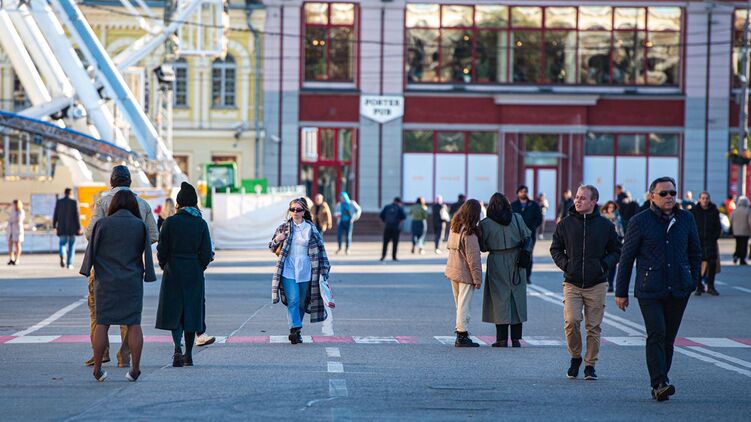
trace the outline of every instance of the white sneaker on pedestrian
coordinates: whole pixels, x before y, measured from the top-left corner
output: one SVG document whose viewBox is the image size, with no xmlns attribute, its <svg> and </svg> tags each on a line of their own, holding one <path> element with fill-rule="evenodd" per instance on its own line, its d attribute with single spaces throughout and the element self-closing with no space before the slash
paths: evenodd
<svg viewBox="0 0 751 422">
<path fill-rule="evenodd" d="M 75 267 L 72 265 L 73 264 L 67 266 L 68 269 L 72 269 Z"/>
<path fill-rule="evenodd" d="M 214 336 L 208 336 L 205 334 L 201 334 L 196 340 L 196 346 L 204 346 L 212 344 L 216 341 Z"/>
</svg>

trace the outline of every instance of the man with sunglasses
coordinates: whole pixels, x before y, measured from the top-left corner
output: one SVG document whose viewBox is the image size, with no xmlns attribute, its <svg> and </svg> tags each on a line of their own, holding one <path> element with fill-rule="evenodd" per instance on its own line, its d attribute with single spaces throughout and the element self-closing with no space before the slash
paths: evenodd
<svg viewBox="0 0 751 422">
<path fill-rule="evenodd" d="M 634 295 L 638 300 L 647 334 L 646 347 L 646 359 L 652 387 L 652 398 L 659 401 L 666 400 L 675 393 L 675 387 L 671 385 L 668 376 L 672 361 L 675 340 L 690 294 L 698 287 L 701 271 L 701 249 L 696 223 L 690 212 L 680 209 L 677 203 L 676 181 L 669 177 L 661 177 L 652 182 L 649 189 L 650 207 L 632 218 L 627 230 L 618 267 L 616 286 L 616 304 L 624 312 L 629 304 L 628 295 L 632 269 L 635 260 L 637 268 L 634 290 Z"/>
</svg>

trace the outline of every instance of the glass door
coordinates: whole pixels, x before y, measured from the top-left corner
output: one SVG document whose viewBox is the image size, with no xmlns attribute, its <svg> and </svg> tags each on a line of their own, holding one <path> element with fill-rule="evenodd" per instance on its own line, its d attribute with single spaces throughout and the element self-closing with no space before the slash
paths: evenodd
<svg viewBox="0 0 751 422">
<path fill-rule="evenodd" d="M 306 186 L 307 195 L 312 198 L 321 193 L 332 208 L 336 203 L 341 192 L 347 192 L 352 199 L 357 199 L 356 166 L 356 133 L 354 129 L 338 128 L 303 128 L 301 132 L 301 150 L 300 175 L 301 183 Z"/>
</svg>

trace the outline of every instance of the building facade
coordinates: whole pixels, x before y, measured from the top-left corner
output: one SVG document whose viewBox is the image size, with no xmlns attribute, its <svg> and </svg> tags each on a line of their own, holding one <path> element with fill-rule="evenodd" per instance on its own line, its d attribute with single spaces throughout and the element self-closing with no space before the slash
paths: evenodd
<svg viewBox="0 0 751 422">
<path fill-rule="evenodd" d="M 244 2 L 231 2 L 228 12 L 232 29 L 227 32 L 226 57 L 181 56 L 174 65 L 175 81 L 172 85 L 173 116 L 172 147 L 174 157 L 190 181 L 194 183 L 204 178 L 203 165 L 214 162 L 236 162 L 238 170 L 238 180 L 260 177 L 262 172 L 256 153 L 256 135 L 254 129 L 256 114 L 262 120 L 260 104 L 256 109 L 255 75 L 257 58 L 252 31 L 248 28 Z M 58 166 L 53 153 L 49 173 L 39 166 L 45 163 L 44 151 L 32 150 L 28 159 L 16 153 L 13 145 L 9 150 L 9 169 L 3 169 L 2 174 L 12 176 L 0 181 L 0 204 L 16 197 L 27 201 L 30 193 L 60 193 L 64 187 L 71 187 L 70 175 L 63 165 Z M 134 17 L 118 3 L 94 0 L 84 2 L 81 8 L 91 26 L 110 55 L 114 57 L 145 34 L 144 24 L 155 17 L 141 16 Z M 158 86 L 153 70 L 161 64 L 165 50 L 161 47 L 123 73 L 127 82 L 149 116 L 155 121 Z M 19 112 L 30 105 L 9 61 L 0 59 L 0 109 Z M 252 15 L 253 26 L 263 28 L 264 11 L 259 8 Z M 163 2 L 150 3 L 157 19 L 161 19 Z M 138 151 L 138 143 L 131 138 L 130 146 Z M 108 181 L 108 175 L 99 175 L 102 181 Z M 192 47 L 183 44 L 183 50 Z"/>
<path fill-rule="evenodd" d="M 680 190 L 709 191 L 718 199 L 728 194 L 734 169 L 726 155 L 737 132 L 738 21 L 742 27 L 742 2 L 704 1 L 458 1 L 397 1 L 314 2 L 267 0 L 264 72 L 265 148 L 264 173 L 272 184 L 305 183 L 310 194 L 323 193 L 329 199 L 346 190 L 368 211 L 375 211 L 398 195 L 411 203 L 420 195 L 430 200 L 438 194 L 452 202 L 460 192 L 485 201 L 495 190 L 513 194 L 519 184 L 528 184 L 532 193 L 545 193 L 551 204 L 547 217 L 552 219 L 557 211 L 554 204 L 562 191 L 588 182 L 600 188 L 602 201 L 613 198 L 615 184 L 621 184 L 640 202 L 650 180 L 665 174 L 677 178 Z M 361 95 L 404 96 L 404 117 L 381 125 L 359 114 Z"/>
</svg>

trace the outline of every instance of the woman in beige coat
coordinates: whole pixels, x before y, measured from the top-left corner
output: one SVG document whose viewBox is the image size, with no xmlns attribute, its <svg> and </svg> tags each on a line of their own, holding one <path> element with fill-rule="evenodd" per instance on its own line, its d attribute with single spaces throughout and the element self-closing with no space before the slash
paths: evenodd
<svg viewBox="0 0 751 422">
<path fill-rule="evenodd" d="M 734 237 L 736 241 L 736 248 L 733 257 L 733 262 L 742 265 L 747 265 L 746 259 L 748 248 L 748 241 L 751 234 L 751 210 L 749 207 L 749 199 L 742 195 L 738 200 L 738 206 L 733 212 L 730 218 L 732 231 Z"/>
<path fill-rule="evenodd" d="M 452 220 L 447 246 L 449 252 L 445 275 L 451 283 L 456 306 L 456 347 L 478 347 L 479 345 L 470 339 L 466 327 L 470 319 L 470 310 L 473 291 L 481 288 L 482 276 L 482 268 L 479 241 L 479 226 L 481 206 L 477 200 L 470 199 L 463 204 Z"/>
</svg>

